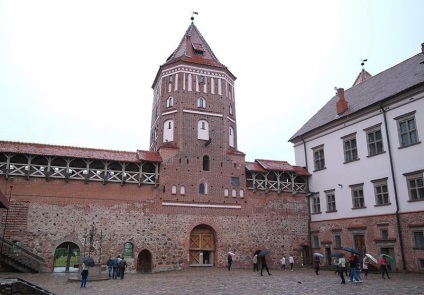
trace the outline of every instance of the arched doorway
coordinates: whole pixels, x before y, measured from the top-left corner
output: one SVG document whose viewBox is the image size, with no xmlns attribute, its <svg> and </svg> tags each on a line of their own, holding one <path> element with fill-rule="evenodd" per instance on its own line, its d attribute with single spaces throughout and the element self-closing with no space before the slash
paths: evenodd
<svg viewBox="0 0 424 295">
<path fill-rule="evenodd" d="M 55 250 L 54 261 L 54 272 L 78 272 L 78 270 L 80 259 L 80 250 L 79 246 L 72 242 L 64 242 L 58 246 Z"/>
<path fill-rule="evenodd" d="M 149 250 L 144 249 L 138 254 L 137 263 L 137 272 L 142 273 L 151 273 L 152 271 L 152 256 Z"/>
<path fill-rule="evenodd" d="M 203 224 L 197 226 L 191 231 L 190 235 L 189 262 L 190 266 L 214 266 L 215 248 L 215 235 L 213 229 L 207 225 Z"/>
</svg>

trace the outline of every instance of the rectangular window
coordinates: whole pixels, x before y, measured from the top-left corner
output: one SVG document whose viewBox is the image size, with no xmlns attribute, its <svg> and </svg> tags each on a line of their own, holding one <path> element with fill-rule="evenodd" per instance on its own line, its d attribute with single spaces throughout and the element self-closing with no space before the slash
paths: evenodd
<svg viewBox="0 0 424 295">
<path fill-rule="evenodd" d="M 312 197 L 312 213 L 321 213 L 320 204 L 320 202 L 319 195 Z"/>
<path fill-rule="evenodd" d="M 357 150 L 356 137 L 350 137 L 344 139 L 344 154 L 345 162 L 350 162 L 358 160 L 358 154 Z"/>
<path fill-rule="evenodd" d="M 231 185 L 235 187 L 238 187 L 240 185 L 239 178 L 240 177 L 231 177 Z"/>
<path fill-rule="evenodd" d="M 319 248 L 319 239 L 318 235 L 313 235 L 313 248 Z"/>
<path fill-rule="evenodd" d="M 407 181 L 409 193 L 410 201 L 413 201 L 424 200 L 424 184 L 423 175 L 424 174 L 420 173 L 419 174 L 415 174 L 407 176 Z"/>
<path fill-rule="evenodd" d="M 337 234 L 337 235 L 334 236 L 335 246 L 335 248 L 341 248 L 341 236 Z"/>
<path fill-rule="evenodd" d="M 327 193 L 326 191 L 327 205 L 327 212 L 333 212 L 337 211 L 336 208 L 336 204 L 334 191 L 328 191 Z"/>
<path fill-rule="evenodd" d="M 414 237 L 414 247 L 417 248 L 424 248 L 424 236 L 423 231 L 415 231 L 414 233 L 413 231 Z"/>
<path fill-rule="evenodd" d="M 388 238 L 388 230 L 386 229 L 382 229 L 381 232 L 381 236 L 382 240 L 387 240 Z"/>
<path fill-rule="evenodd" d="M 418 143 L 418 134 L 415 119 L 414 113 L 404 116 L 396 118 L 398 126 L 398 129 L 400 144 L 401 147 L 405 147 Z"/>
<path fill-rule="evenodd" d="M 387 184 L 387 181 L 385 180 L 382 181 L 374 182 L 374 188 L 376 203 L 376 205 L 386 205 L 390 204 L 389 199 Z"/>
<path fill-rule="evenodd" d="M 351 188 L 352 192 L 352 200 L 353 208 L 365 208 L 365 204 L 364 199 L 363 189 L 362 185 L 360 186 L 354 186 Z"/>
<path fill-rule="evenodd" d="M 373 156 L 384 152 L 383 147 L 383 142 L 382 135 L 380 127 L 378 127 L 378 129 L 367 130 L 367 134 L 368 154 L 369 156 Z"/>
<path fill-rule="evenodd" d="M 324 149 L 322 145 L 321 147 L 313 149 L 314 157 L 314 168 L 317 172 L 317 170 L 321 170 L 325 168 L 325 167 Z"/>
</svg>

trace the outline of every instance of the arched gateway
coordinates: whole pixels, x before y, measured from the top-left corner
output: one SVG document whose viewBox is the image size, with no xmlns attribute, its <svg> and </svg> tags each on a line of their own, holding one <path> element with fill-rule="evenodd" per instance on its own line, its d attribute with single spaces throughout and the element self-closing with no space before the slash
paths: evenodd
<svg viewBox="0 0 424 295">
<path fill-rule="evenodd" d="M 152 271 L 152 256 L 149 250 L 144 249 L 139 253 L 137 261 L 137 272 L 140 273 L 151 273 Z"/>
<path fill-rule="evenodd" d="M 197 226 L 192 230 L 190 234 L 189 259 L 190 266 L 214 266 L 215 250 L 215 235 L 213 229 L 207 225 L 203 224 Z"/>
</svg>

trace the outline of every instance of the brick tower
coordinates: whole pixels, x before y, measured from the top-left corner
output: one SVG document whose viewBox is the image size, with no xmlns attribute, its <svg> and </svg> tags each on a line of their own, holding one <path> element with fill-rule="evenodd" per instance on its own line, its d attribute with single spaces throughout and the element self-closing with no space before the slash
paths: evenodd
<svg viewBox="0 0 424 295">
<path fill-rule="evenodd" d="M 159 152 L 163 160 L 160 173 L 160 188 L 159 193 L 163 199 L 185 202 L 229 203 L 223 199 L 230 195 L 244 197 L 245 188 L 242 184 L 246 183 L 244 173 L 244 154 L 237 150 L 237 127 L 234 88 L 235 76 L 217 58 L 197 28 L 192 21 L 177 48 L 160 68 L 157 74 L 152 87 L 154 91 L 150 144 L 150 150 Z"/>
</svg>

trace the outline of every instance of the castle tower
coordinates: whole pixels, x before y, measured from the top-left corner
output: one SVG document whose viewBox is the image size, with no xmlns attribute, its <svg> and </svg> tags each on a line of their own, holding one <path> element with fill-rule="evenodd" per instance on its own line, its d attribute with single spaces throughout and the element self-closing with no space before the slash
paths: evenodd
<svg viewBox="0 0 424 295">
<path fill-rule="evenodd" d="M 153 101 L 150 146 L 150 151 L 159 151 L 163 161 L 161 165 L 159 194 L 165 198 L 170 197 L 174 200 L 196 202 L 223 202 L 225 197 L 243 197 L 245 188 L 244 167 L 244 154 L 237 150 L 237 127 L 234 88 L 235 76 L 217 58 L 195 25 L 191 23 L 177 48 L 159 69 L 152 87 L 154 91 Z"/>
</svg>

